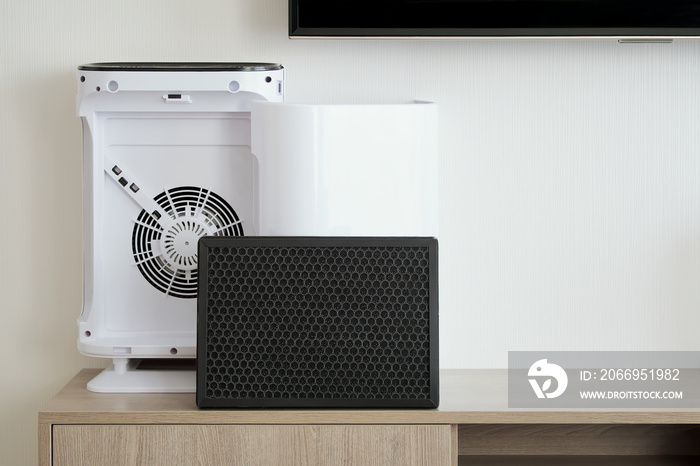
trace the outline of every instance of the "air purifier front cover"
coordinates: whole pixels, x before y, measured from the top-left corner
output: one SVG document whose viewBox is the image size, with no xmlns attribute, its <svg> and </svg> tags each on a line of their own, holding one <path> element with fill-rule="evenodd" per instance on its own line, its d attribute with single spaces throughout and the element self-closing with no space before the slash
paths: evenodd
<svg viewBox="0 0 700 466">
<path fill-rule="evenodd" d="M 313 105 L 266 102 L 252 102 L 252 152 L 260 162 L 260 235 L 276 236 L 439 236 L 438 135 L 438 108 L 436 104 L 423 102 L 377 105 Z"/>
</svg>

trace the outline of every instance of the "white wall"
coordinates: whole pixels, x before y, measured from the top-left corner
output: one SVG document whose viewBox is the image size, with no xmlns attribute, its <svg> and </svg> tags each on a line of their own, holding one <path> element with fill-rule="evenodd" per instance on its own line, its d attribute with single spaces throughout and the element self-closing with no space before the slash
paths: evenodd
<svg viewBox="0 0 700 466">
<path fill-rule="evenodd" d="M 443 367 L 505 367 L 508 350 L 558 349 L 696 350 L 700 321 L 700 100 L 700 41 L 677 41 L 673 44 L 621 45 L 614 41 L 401 41 L 289 40 L 286 36 L 286 0 L 120 0 L 3 0 L 0 4 L 0 196 L 2 200 L 0 295 L 3 324 L 0 328 L 0 417 L 0 464 L 36 464 L 36 411 L 81 368 L 105 364 L 77 354 L 75 321 L 81 308 L 81 167 L 80 126 L 75 114 L 75 69 L 79 64 L 100 61 L 273 61 L 286 65 L 288 102 L 376 103 L 426 99 L 440 103 L 441 185 L 441 360 Z"/>
</svg>

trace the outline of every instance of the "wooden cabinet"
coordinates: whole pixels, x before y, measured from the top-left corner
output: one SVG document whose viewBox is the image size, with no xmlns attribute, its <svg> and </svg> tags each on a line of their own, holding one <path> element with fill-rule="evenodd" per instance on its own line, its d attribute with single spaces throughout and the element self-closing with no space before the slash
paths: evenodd
<svg viewBox="0 0 700 466">
<path fill-rule="evenodd" d="M 91 464 L 100 465 L 118 464 L 177 465 L 258 464 L 262 465 L 289 464 L 309 465 L 352 464 L 449 464 L 451 449 L 450 426 L 412 425 L 254 425 L 250 426 L 230 425 L 58 425 L 53 427 L 53 462 L 57 465 Z"/>
<path fill-rule="evenodd" d="M 39 443 L 40 463 L 46 465 L 195 465 L 272 465 L 276 464 L 323 465 L 331 464 L 470 465 L 562 464 L 603 466 L 607 464 L 700 464 L 700 410 L 621 410 L 617 411 L 559 410 L 516 410 L 507 408 L 506 370 L 442 371 L 441 376 L 441 407 L 436 410 L 200 410 L 196 408 L 194 394 L 100 394 L 88 392 L 84 386 L 98 371 L 86 369 L 82 371 L 39 412 Z"/>
</svg>

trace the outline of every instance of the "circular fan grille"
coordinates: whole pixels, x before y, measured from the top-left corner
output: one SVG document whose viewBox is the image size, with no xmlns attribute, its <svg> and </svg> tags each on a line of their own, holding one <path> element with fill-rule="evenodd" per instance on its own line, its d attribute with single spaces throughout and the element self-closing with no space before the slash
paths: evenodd
<svg viewBox="0 0 700 466">
<path fill-rule="evenodd" d="M 135 262 L 143 277 L 157 289 L 167 295 L 182 298 L 197 298 L 197 240 L 203 236 L 244 236 L 241 221 L 235 211 L 222 197 L 207 189 L 195 187 L 178 187 L 164 191 L 153 199 L 167 214 L 167 218 L 162 218 L 158 211 L 150 213 L 142 210 L 135 222 L 132 237 L 132 249 Z"/>
</svg>

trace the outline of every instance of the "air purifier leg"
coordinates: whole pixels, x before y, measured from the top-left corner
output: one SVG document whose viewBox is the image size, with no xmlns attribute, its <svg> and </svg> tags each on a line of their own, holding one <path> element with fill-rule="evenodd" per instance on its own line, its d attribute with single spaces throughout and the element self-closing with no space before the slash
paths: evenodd
<svg viewBox="0 0 700 466">
<path fill-rule="evenodd" d="M 127 358 L 113 358 L 113 365 L 115 374 L 121 375 L 126 373 L 129 368 L 129 365 L 134 366 L 134 361 Z"/>
</svg>

